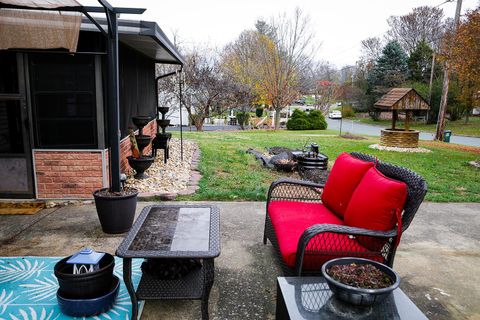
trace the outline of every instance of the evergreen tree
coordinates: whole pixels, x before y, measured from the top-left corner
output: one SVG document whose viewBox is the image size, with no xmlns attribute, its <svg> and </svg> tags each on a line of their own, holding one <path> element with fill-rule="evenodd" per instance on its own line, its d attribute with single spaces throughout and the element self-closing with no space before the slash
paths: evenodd
<svg viewBox="0 0 480 320">
<path fill-rule="evenodd" d="M 389 42 L 384 48 L 381 55 L 375 62 L 374 66 L 368 75 L 367 79 L 368 85 L 366 95 L 367 93 L 367 104 L 371 115 L 375 120 L 378 116 L 378 114 L 373 108 L 374 103 L 384 94 L 388 92 L 391 88 L 398 87 L 406 81 L 408 73 L 408 57 L 401 47 L 398 42 L 394 40 Z"/>
<path fill-rule="evenodd" d="M 433 50 L 430 47 L 425 41 L 421 41 L 416 48 L 411 54 L 408 60 L 409 79 L 413 81 L 428 83 L 429 81 L 431 70 Z"/>
<path fill-rule="evenodd" d="M 388 43 L 383 50 L 381 56 L 377 59 L 369 77 L 369 83 L 374 87 L 382 87 L 386 89 L 392 88 L 404 83 L 407 77 L 408 65 L 408 58 L 398 42 L 394 40 Z"/>
</svg>

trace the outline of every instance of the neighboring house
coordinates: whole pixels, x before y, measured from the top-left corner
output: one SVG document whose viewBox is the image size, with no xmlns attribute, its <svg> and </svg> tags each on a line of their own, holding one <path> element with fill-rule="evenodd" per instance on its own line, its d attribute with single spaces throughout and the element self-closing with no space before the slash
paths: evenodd
<svg viewBox="0 0 480 320">
<path fill-rule="evenodd" d="M 93 190 L 108 186 L 108 154 L 106 94 L 106 40 L 90 20 L 83 19 L 76 54 L 58 50 L 0 50 L 0 198 L 31 198 L 46 199 L 69 198 L 91 198 Z M 119 20 L 119 68 L 121 163 L 121 172 L 130 170 L 125 158 L 131 153 L 127 130 L 132 126 L 131 117 L 136 115 L 151 116 L 153 120 L 144 128 L 144 134 L 154 135 L 157 129 L 155 123 L 156 113 L 155 63 L 183 64 L 183 58 L 155 22 Z M 105 28 L 106 20 L 97 19 Z"/>
</svg>

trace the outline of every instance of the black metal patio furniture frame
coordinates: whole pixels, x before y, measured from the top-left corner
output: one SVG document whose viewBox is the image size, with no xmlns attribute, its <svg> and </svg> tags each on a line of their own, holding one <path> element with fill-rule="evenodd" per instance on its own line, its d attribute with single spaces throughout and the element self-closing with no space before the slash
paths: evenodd
<svg viewBox="0 0 480 320">
<path fill-rule="evenodd" d="M 280 179 L 273 182 L 269 188 L 266 209 L 265 225 L 263 242 L 267 245 L 267 238 L 271 242 L 275 250 L 283 272 L 285 276 L 302 275 L 321 275 L 320 268 L 313 270 L 304 270 L 304 259 L 305 255 L 331 256 L 332 259 L 341 256 L 353 256 L 384 260 L 380 262 L 392 267 L 397 246 L 398 231 L 396 227 L 388 231 L 377 231 L 340 225 L 328 224 L 317 224 L 310 227 L 305 230 L 299 240 L 295 259 L 295 268 L 289 267 L 282 258 L 276 234 L 268 213 L 269 202 L 281 200 L 316 203 L 321 203 L 321 197 L 324 185 L 311 182 L 291 179 Z M 427 192 L 427 185 L 423 178 L 409 169 L 380 161 L 372 156 L 355 152 L 351 152 L 353 157 L 366 161 L 376 163 L 376 168 L 386 176 L 404 182 L 407 186 L 407 196 L 402 217 L 402 233 L 408 228 Z M 346 243 L 339 244 L 344 249 L 340 252 L 323 248 L 319 250 L 319 244 L 323 241 L 335 239 L 345 239 L 340 237 L 332 238 L 339 234 L 348 235 L 350 239 L 355 237 L 373 241 L 384 240 L 384 245 L 377 251 L 370 249 L 365 252 L 357 252 Z"/>
<path fill-rule="evenodd" d="M 131 229 L 116 251 L 116 255 L 123 258 L 123 277 L 132 301 L 132 319 L 137 319 L 138 309 L 138 300 L 170 300 L 174 299 L 191 300 L 201 300 L 202 319 L 208 319 L 208 299 L 214 280 L 214 258 L 220 255 L 220 245 L 219 210 L 216 206 L 204 205 L 152 205 L 144 208 Z M 169 259 L 182 258 L 201 259 L 203 266 L 176 280 L 170 280 L 160 279 L 144 272 L 136 291 L 133 286 L 131 275 L 132 271 L 132 258 L 165 258 Z M 177 233 L 177 218 L 181 209 L 196 210 L 205 208 L 209 210 L 208 227 L 201 230 L 209 234 L 203 239 L 209 249 L 196 248 L 198 232 L 183 230 L 182 238 L 185 242 L 182 248 L 173 248 L 173 235 Z M 187 219 L 186 223 L 194 226 L 196 222 Z M 159 229 L 162 224 L 166 231 Z"/>
</svg>

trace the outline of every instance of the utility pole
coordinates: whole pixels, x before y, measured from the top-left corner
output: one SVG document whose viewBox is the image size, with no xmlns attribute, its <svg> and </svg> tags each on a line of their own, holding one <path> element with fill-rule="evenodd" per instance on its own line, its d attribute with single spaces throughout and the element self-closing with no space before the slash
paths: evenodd
<svg viewBox="0 0 480 320">
<path fill-rule="evenodd" d="M 438 118 L 437 122 L 435 140 L 442 141 L 444 132 L 445 124 L 445 118 L 448 99 L 449 83 L 449 73 L 450 73 L 448 60 L 446 60 L 444 64 L 444 76 L 443 81 L 441 101 L 440 102 Z M 455 33 L 460 21 L 460 17 L 462 2 L 462 0 L 457 0 L 457 4 L 456 9 L 454 26 L 453 33 Z"/>
</svg>

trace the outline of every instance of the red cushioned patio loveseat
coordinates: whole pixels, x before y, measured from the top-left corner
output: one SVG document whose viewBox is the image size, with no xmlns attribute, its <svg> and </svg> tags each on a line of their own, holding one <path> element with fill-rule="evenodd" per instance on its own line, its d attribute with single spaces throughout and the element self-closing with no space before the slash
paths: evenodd
<svg viewBox="0 0 480 320">
<path fill-rule="evenodd" d="M 371 259 L 392 266 L 395 254 L 401 235 L 409 226 L 427 191 L 426 183 L 422 177 L 408 169 L 379 161 L 374 157 L 359 153 L 341 153 L 336 161 L 324 186 L 310 182 L 290 179 L 280 179 L 271 184 L 268 194 L 264 238 L 264 244 L 269 240 L 275 248 L 285 275 L 305 275 L 320 274 L 321 265 L 329 260 L 339 257 L 361 257 Z"/>
</svg>

